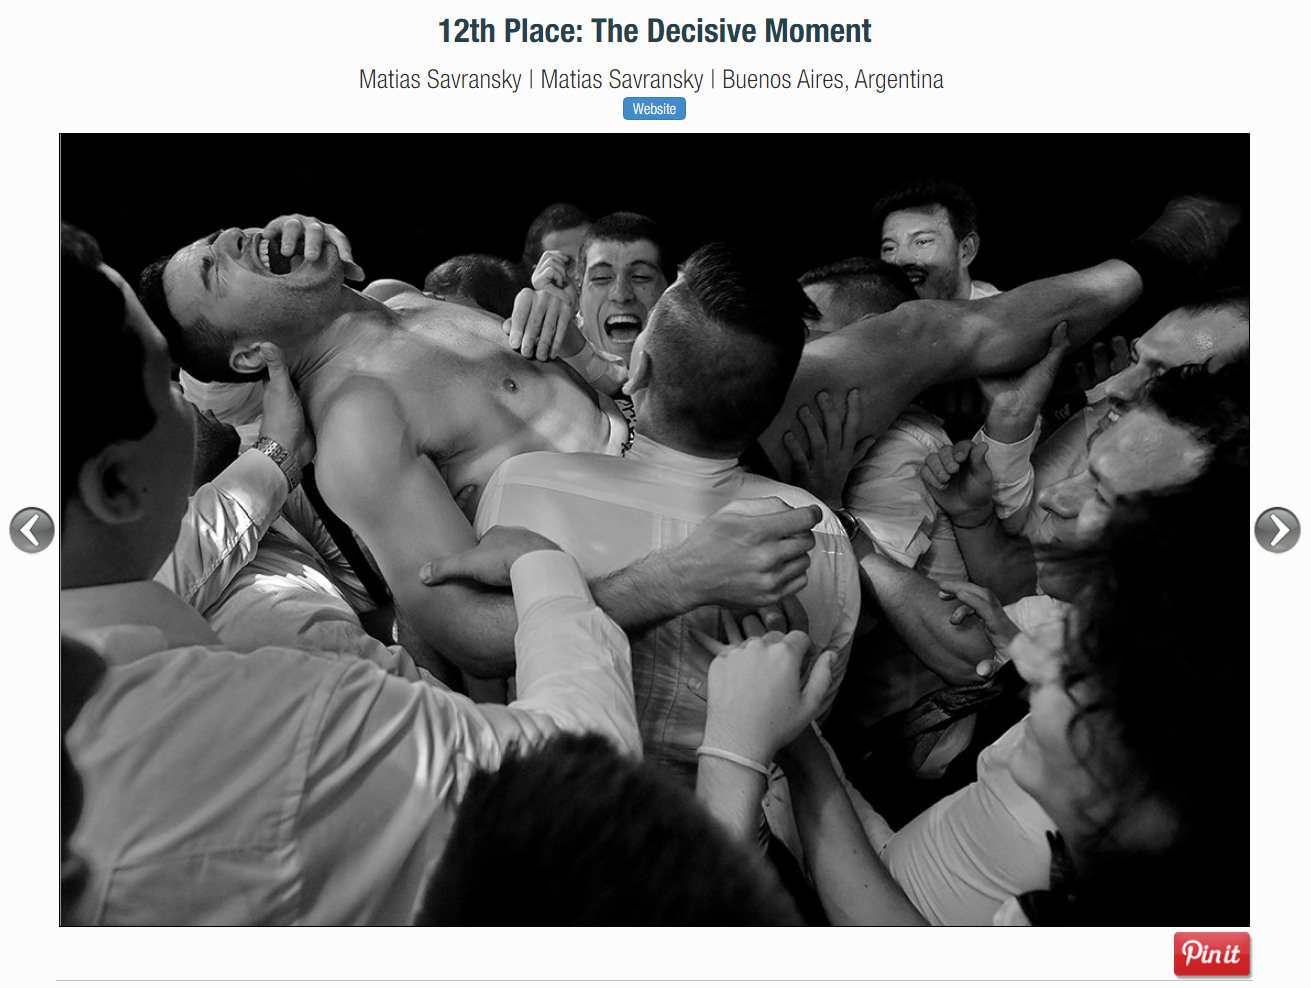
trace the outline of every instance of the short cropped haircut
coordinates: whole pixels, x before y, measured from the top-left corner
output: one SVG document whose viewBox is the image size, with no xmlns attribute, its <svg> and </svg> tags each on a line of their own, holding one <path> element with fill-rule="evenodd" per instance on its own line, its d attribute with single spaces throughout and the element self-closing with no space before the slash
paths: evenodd
<svg viewBox="0 0 1311 988">
<path fill-rule="evenodd" d="M 174 255 L 170 254 L 159 258 L 144 269 L 138 277 L 137 294 L 149 317 L 165 338 L 174 362 L 198 380 L 234 382 L 254 380 L 266 376 L 264 372 L 244 375 L 230 367 L 229 357 L 233 340 L 199 316 L 191 326 L 184 328 L 174 316 L 168 304 L 163 282 L 164 270 Z"/>
<path fill-rule="evenodd" d="M 543 241 L 547 235 L 555 231 L 572 229 L 581 226 L 590 225 L 593 216 L 581 207 L 571 203 L 559 202 L 548 206 L 532 221 L 525 237 L 522 260 L 525 271 L 531 273 L 538 262 L 543 251 Z"/>
<path fill-rule="evenodd" d="M 587 253 L 593 243 L 605 241 L 623 243 L 631 243 L 643 240 L 649 241 L 656 246 L 659 266 L 667 282 L 672 283 L 678 275 L 672 247 L 662 226 L 651 218 L 634 212 L 614 212 L 604 216 L 594 222 L 580 248 L 577 273 L 580 280 L 585 272 Z"/>
<path fill-rule="evenodd" d="M 880 199 L 872 209 L 872 218 L 876 230 L 880 235 L 885 220 L 891 213 L 901 210 L 940 206 L 946 210 L 953 231 L 958 241 L 978 231 L 977 207 L 971 195 L 961 186 L 948 180 L 937 178 L 929 178 L 914 181 L 898 187 Z"/>
<path fill-rule="evenodd" d="M 646 345 L 654 362 L 662 407 L 706 442 L 718 445 L 750 444 L 771 421 L 781 407 L 798 365 L 806 336 L 805 319 L 818 317 L 818 312 L 801 288 L 768 260 L 722 243 L 713 243 L 696 250 L 681 268 L 681 279 L 665 293 L 663 309 Z"/>
<path fill-rule="evenodd" d="M 510 261 L 487 254 L 467 254 L 456 256 L 444 261 L 427 274 L 423 287 L 424 291 L 439 295 L 460 295 L 471 299 L 482 309 L 505 318 L 510 316 L 518 290 L 529 286 L 521 271 Z"/>
<path fill-rule="evenodd" d="M 94 456 L 114 442 L 140 439 L 154 426 L 156 417 L 145 388 L 145 348 L 138 334 L 126 324 L 126 303 L 120 288 L 103 272 L 100 247 L 90 235 L 68 224 L 61 224 L 60 263 L 60 438 L 61 504 L 66 504 L 75 493 L 81 468 Z"/>
<path fill-rule="evenodd" d="M 907 275 L 901 268 L 879 259 L 864 257 L 851 257 L 809 270 L 800 277 L 799 283 L 803 288 L 815 285 L 831 285 L 865 311 L 872 313 L 886 313 L 902 303 L 918 298 Z"/>
<path fill-rule="evenodd" d="M 416 919 L 417 925 L 664 925 L 786 925 L 800 922 L 794 908 L 763 863 L 730 838 L 686 790 L 651 767 L 621 756 L 602 736 L 558 735 L 533 749 L 509 755 L 496 772 L 481 771 L 471 780 L 444 852 L 423 893 Z"/>
</svg>

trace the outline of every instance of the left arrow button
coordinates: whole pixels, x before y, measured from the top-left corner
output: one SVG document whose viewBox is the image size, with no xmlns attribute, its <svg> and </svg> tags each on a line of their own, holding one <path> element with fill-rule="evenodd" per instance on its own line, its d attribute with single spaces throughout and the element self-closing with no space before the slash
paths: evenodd
<svg viewBox="0 0 1311 988">
<path fill-rule="evenodd" d="M 54 540 L 54 523 L 50 516 L 42 509 L 30 507 L 21 510 L 13 516 L 10 526 L 11 540 L 16 547 L 27 553 L 36 553 L 46 549 Z"/>
</svg>

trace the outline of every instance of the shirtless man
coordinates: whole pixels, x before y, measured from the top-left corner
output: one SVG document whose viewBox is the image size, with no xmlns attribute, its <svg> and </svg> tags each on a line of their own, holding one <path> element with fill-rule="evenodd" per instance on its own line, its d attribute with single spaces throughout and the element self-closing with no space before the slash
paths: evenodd
<svg viewBox="0 0 1311 988">
<path fill-rule="evenodd" d="M 613 404 L 588 388 L 573 368 L 587 368 L 594 356 L 588 346 L 564 361 L 526 360 L 507 346 L 501 319 L 427 297 L 395 282 L 357 293 L 343 284 L 342 237 L 304 217 L 283 217 L 262 230 L 230 228 L 179 250 L 142 281 L 143 298 L 183 367 L 200 378 L 232 379 L 261 372 L 260 341 L 280 344 L 318 439 L 316 470 L 324 499 L 369 545 L 415 633 L 477 676 L 503 675 L 512 663 L 514 614 L 511 600 L 462 581 L 427 589 L 415 577 L 425 563 L 470 549 L 475 536 L 451 493 L 471 486 L 477 491 L 503 459 L 528 450 L 620 452 L 628 438 L 627 424 Z M 940 380 L 1000 373 L 1030 365 L 1046 351 L 1052 325 L 1065 320 L 1076 343 L 1088 339 L 1139 296 L 1143 280 L 1127 262 L 1110 260 L 1094 268 L 1036 282 L 980 303 L 917 301 L 809 344 L 786 404 L 761 441 L 782 475 L 790 461 L 780 441 L 800 406 L 822 389 L 841 394 L 862 384 L 862 423 L 877 436 L 915 395 Z M 708 519 L 682 547 L 650 556 L 592 586 L 597 601 L 623 627 L 641 627 L 708 603 L 751 608 L 783 596 L 798 578 L 790 565 L 807 553 L 817 511 L 759 504 L 753 510 L 732 505 Z M 561 292 L 524 290 L 513 316 L 527 327 L 518 337 L 564 332 L 573 314 Z M 1214 244 L 1224 238 L 1215 211 L 1198 208 L 1163 219 Z"/>
<path fill-rule="evenodd" d="M 234 379 L 263 369 L 259 340 L 280 339 L 318 443 L 316 474 L 324 498 L 370 547 L 416 640 L 429 643 L 474 676 L 503 676 L 512 668 L 515 619 L 511 597 L 466 582 L 427 588 L 418 579 L 423 564 L 473 547 L 475 535 L 451 493 L 483 485 L 494 469 L 513 454 L 535 450 L 620 452 L 629 437 L 628 424 L 613 403 L 588 388 L 564 362 L 529 362 L 506 348 L 499 317 L 435 300 L 397 282 L 378 282 L 361 294 L 343 285 L 344 265 L 350 263 L 349 243 L 336 230 L 304 217 L 283 217 L 263 229 L 229 229 L 198 241 L 148 270 L 142 281 L 142 297 L 161 320 L 176 360 L 201 379 Z M 679 548 L 651 556 L 594 584 L 606 611 L 627 627 L 642 627 L 706 603 L 753 608 L 777 599 L 796 577 L 794 562 L 806 558 L 819 510 L 768 502 L 720 511 Z M 542 292 L 542 317 L 563 311 L 555 297 Z"/>
</svg>

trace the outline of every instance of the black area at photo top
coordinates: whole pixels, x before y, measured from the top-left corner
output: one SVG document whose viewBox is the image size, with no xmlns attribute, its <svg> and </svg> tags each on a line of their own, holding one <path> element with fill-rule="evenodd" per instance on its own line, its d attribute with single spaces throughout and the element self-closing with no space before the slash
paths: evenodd
<svg viewBox="0 0 1311 988">
<path fill-rule="evenodd" d="M 371 278 L 394 277 L 420 284 L 430 268 L 456 253 L 483 252 L 518 259 L 530 220 L 550 201 L 574 201 L 598 215 L 621 208 L 646 213 L 665 224 L 682 255 L 705 242 L 720 238 L 767 246 L 793 272 L 857 253 L 877 256 L 878 238 L 868 214 L 877 197 L 904 180 L 933 175 L 959 181 L 978 203 L 982 247 L 972 274 L 1004 288 L 1104 259 L 1117 243 L 1142 229 L 1171 195 L 1200 191 L 1246 203 L 1249 185 L 1249 135 L 931 135 L 829 134 L 273 135 L 65 135 L 61 140 L 61 217 L 94 233 L 112 265 L 132 274 L 154 258 L 225 225 L 258 226 L 282 212 L 304 212 L 335 223 L 351 237 L 357 259 Z"/>
</svg>

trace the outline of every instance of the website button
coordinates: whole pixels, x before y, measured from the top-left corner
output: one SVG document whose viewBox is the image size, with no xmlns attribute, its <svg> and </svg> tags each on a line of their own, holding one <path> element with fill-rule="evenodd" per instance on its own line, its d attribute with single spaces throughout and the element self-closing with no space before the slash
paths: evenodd
<svg viewBox="0 0 1311 988">
<path fill-rule="evenodd" d="M 685 120 L 687 110 L 685 97 L 658 97 L 642 96 L 640 97 L 624 97 L 623 102 L 623 116 L 625 120 Z"/>
</svg>

